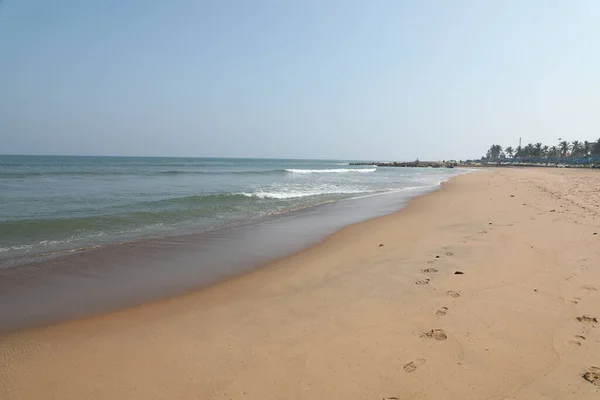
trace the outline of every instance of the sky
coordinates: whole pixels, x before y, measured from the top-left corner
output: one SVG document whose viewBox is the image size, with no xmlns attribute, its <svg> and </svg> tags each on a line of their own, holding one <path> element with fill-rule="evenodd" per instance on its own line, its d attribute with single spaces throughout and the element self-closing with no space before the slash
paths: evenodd
<svg viewBox="0 0 600 400">
<path fill-rule="evenodd" d="M 159 1 L 137 0 L 80 1 L 76 0 L 0 0 L 0 154 L 171 156 L 413 160 L 463 159 L 480 157 L 492 143 L 515 147 L 519 141 L 555 145 L 560 137 L 567 140 L 598 140 L 600 129 L 600 0 L 507 0 L 501 1 L 447 0 L 271 0 Z"/>
</svg>

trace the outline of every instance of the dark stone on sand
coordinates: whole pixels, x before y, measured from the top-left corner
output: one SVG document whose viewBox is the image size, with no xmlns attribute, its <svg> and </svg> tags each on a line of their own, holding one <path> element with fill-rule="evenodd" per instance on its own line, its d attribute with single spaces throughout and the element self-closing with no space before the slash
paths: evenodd
<svg viewBox="0 0 600 400">
<path fill-rule="evenodd" d="M 379 244 L 379 247 L 383 247 L 384 245 L 383 244 Z"/>
<path fill-rule="evenodd" d="M 554 213 L 552 212 L 556 212 L 556 210 L 554 209 L 553 209 L 548 212 Z"/>
<path fill-rule="evenodd" d="M 515 196 L 516 195 L 511 195 L 509 196 L 514 198 Z"/>
<path fill-rule="evenodd" d="M 539 290 L 535 289 L 533 290 L 536 292 Z"/>
<path fill-rule="evenodd" d="M 435 258 L 438 259 L 441 257 L 438 255 L 436 255 Z"/>
<path fill-rule="evenodd" d="M 490 225 L 492 225 L 492 222 L 487 223 Z"/>
<path fill-rule="evenodd" d="M 465 273 L 461 271 L 455 271 L 454 275 L 455 274 L 456 275 L 460 275 Z"/>
<path fill-rule="evenodd" d="M 593 235 L 597 235 L 599 233 L 595 232 L 594 231 Z"/>
</svg>

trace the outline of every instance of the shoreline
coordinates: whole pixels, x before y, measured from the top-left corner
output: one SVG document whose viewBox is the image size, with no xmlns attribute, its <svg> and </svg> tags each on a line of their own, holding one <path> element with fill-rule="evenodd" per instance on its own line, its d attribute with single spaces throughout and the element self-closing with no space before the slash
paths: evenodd
<svg viewBox="0 0 600 400">
<path fill-rule="evenodd" d="M 534 399 L 553 393 L 562 399 L 596 397 L 600 389 L 581 377 L 600 356 L 600 329 L 594 319 L 600 306 L 600 294 L 592 284 L 600 279 L 599 261 L 600 207 L 594 203 L 600 176 L 576 170 L 491 170 L 454 177 L 442 189 L 412 199 L 401 211 L 348 226 L 312 247 L 235 278 L 195 292 L 112 313 L 9 334 L 0 335 L 0 360 L 5 371 L 0 380 L 8 399 L 35 398 L 48 395 L 65 399 L 88 398 L 366 398 L 491 398 Z"/>
<path fill-rule="evenodd" d="M 17 268 L 21 266 L 26 266 L 30 264 L 38 264 L 45 261 L 53 259 L 100 249 L 110 248 L 125 245 L 133 245 L 144 242 L 153 242 L 171 238 L 178 238 L 188 236 L 199 236 L 213 232 L 234 229 L 238 227 L 263 223 L 279 217 L 291 214 L 301 213 L 307 210 L 330 206 L 341 202 L 359 200 L 365 198 L 378 196 L 393 195 L 404 191 L 406 188 L 395 189 L 379 192 L 360 194 L 354 197 L 333 200 L 315 204 L 303 206 L 259 216 L 254 216 L 248 219 L 236 220 L 230 221 L 220 225 L 210 226 L 203 230 L 191 229 L 184 229 L 180 231 L 157 236 L 149 236 L 130 239 L 96 243 L 90 243 L 82 247 L 64 248 L 51 251 L 28 254 L 0 260 L 0 271 L 4 268 Z M 434 186 L 418 188 L 418 190 L 424 192 L 408 198 L 411 199 L 433 191 L 439 190 L 445 180 Z M 402 205 L 401 208 L 391 212 L 393 213 L 402 210 Z M 476 168 L 472 168 L 470 172 L 474 172 Z M 364 222 L 362 220 L 353 223 Z M 470 168 L 464 168 L 466 171 Z"/>
<path fill-rule="evenodd" d="M 100 315 L 198 291 L 215 284 L 231 279 L 308 249 L 324 240 L 330 235 L 348 226 L 400 211 L 409 200 L 440 189 L 441 183 L 435 186 L 392 191 L 345 199 L 242 222 L 206 232 L 190 233 L 94 246 L 83 251 L 69 252 L 52 257 L 33 259 L 29 262 L 0 269 L 0 333 L 33 328 L 66 321 Z M 60 299 L 54 295 L 57 291 L 61 293 Z"/>
</svg>

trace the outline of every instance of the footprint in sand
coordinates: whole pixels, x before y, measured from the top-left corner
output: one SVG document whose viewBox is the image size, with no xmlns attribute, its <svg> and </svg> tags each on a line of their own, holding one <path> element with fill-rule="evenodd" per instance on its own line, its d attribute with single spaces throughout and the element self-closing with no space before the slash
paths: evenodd
<svg viewBox="0 0 600 400">
<path fill-rule="evenodd" d="M 460 293 L 458 292 L 453 291 L 449 290 L 450 291 L 446 291 L 446 294 L 451 297 L 456 298 L 460 297 Z"/>
<path fill-rule="evenodd" d="M 447 339 L 447 335 L 445 333 L 443 329 L 432 329 L 431 331 L 421 334 L 421 337 L 433 339 L 438 341 L 442 341 Z"/>
<path fill-rule="evenodd" d="M 588 291 L 597 291 L 597 289 L 595 287 L 587 285 L 583 285 L 581 288 Z"/>
<path fill-rule="evenodd" d="M 591 323 L 591 324 L 599 322 L 597 321 L 599 320 L 595 317 L 594 317 L 587 315 L 584 315 L 577 317 L 577 321 L 584 323 Z"/>
<path fill-rule="evenodd" d="M 415 283 L 415 284 L 420 285 L 425 285 L 429 283 L 430 281 L 430 279 L 424 279 L 422 280 L 417 280 Z"/>
<path fill-rule="evenodd" d="M 408 363 L 403 366 L 403 369 L 408 373 L 414 372 L 418 367 L 418 366 L 423 364 L 427 361 L 426 360 L 422 358 L 418 358 L 416 361 L 412 361 Z"/>
<path fill-rule="evenodd" d="M 438 271 L 438 269 L 434 268 L 428 268 L 420 270 L 425 273 L 437 273 Z"/>
<path fill-rule="evenodd" d="M 445 316 L 447 312 L 448 308 L 446 307 L 442 307 L 437 310 L 436 310 L 435 314 L 438 316 Z"/>
<path fill-rule="evenodd" d="M 449 251 L 444 253 L 446 254 L 444 255 L 448 256 L 452 256 L 455 255 L 451 252 Z"/>
<path fill-rule="evenodd" d="M 560 299 L 561 299 L 566 303 L 572 305 L 578 304 L 581 299 L 581 298 L 578 297 L 574 297 L 570 299 L 566 299 L 561 297 Z"/>
<path fill-rule="evenodd" d="M 573 337 L 569 338 L 566 342 L 567 345 L 571 347 L 577 347 L 581 346 L 582 342 L 586 339 L 585 336 L 579 335 L 574 335 Z"/>
<path fill-rule="evenodd" d="M 582 376 L 585 380 L 591 383 L 596 386 L 600 386 L 600 369 L 599 367 L 591 366 Z"/>
</svg>

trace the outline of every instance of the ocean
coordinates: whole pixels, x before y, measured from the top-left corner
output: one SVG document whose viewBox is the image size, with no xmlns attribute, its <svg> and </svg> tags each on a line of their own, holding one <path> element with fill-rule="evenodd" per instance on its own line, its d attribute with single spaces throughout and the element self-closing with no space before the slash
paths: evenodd
<svg viewBox="0 0 600 400">
<path fill-rule="evenodd" d="M 292 160 L 268 159 L 97 157 L 26 156 L 0 156 L 0 305 L 0 328 L 12 328 L 103 311 L 189 290 L 248 270 L 260 264 L 302 249 L 349 224 L 397 211 L 412 197 L 435 190 L 443 181 L 466 170 L 423 168 L 393 168 L 349 165 L 350 160 Z"/>
<path fill-rule="evenodd" d="M 250 220 L 357 197 L 403 191 L 409 195 L 419 189 L 436 186 L 457 172 L 445 169 L 404 169 L 349 166 L 349 161 L 180 158 L 6 156 L 0 157 L 0 265 L 32 256 L 150 237 L 207 231 Z"/>
</svg>

